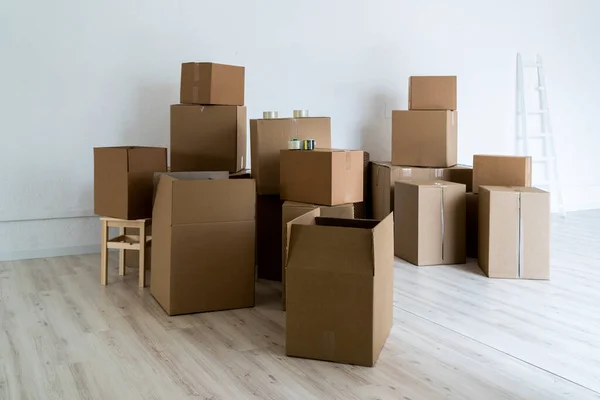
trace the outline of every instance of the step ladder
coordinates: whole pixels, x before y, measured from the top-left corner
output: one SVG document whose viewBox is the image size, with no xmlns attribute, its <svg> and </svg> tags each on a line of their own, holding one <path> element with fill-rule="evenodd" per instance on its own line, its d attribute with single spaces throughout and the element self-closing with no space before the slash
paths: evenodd
<svg viewBox="0 0 600 400">
<path fill-rule="evenodd" d="M 516 154 L 531 156 L 534 164 L 534 170 L 538 166 L 543 169 L 545 177 L 543 182 L 534 182 L 534 186 L 549 190 L 556 203 L 561 216 L 566 217 L 558 172 L 558 166 L 554 140 L 550 122 L 550 118 L 547 97 L 547 90 L 542 59 L 540 55 L 536 55 L 535 62 L 528 64 L 523 62 L 522 56 L 518 52 L 517 57 L 516 111 Z M 526 100 L 526 91 L 536 90 L 539 105 L 528 110 Z M 537 80 L 532 85 L 525 86 L 525 69 L 536 69 Z M 528 118 L 540 118 L 540 129 L 532 133 L 528 127 Z M 541 154 L 532 154 L 531 147 L 534 141 L 541 144 Z"/>
</svg>

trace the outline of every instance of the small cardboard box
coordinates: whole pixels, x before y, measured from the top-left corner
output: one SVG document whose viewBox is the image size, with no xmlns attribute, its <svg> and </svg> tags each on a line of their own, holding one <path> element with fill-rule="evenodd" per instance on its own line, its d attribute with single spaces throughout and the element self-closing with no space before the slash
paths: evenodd
<svg viewBox="0 0 600 400">
<path fill-rule="evenodd" d="M 295 138 L 300 140 L 307 139 L 314 139 L 317 148 L 331 148 L 331 119 L 327 117 L 311 117 L 307 118 L 254 119 L 250 121 L 251 143 L 251 168 L 253 177 L 257 182 L 257 193 L 261 195 L 280 195 L 280 150 L 288 148 L 288 142 Z"/>
<path fill-rule="evenodd" d="M 281 249 L 282 233 L 281 229 L 282 219 L 282 202 L 279 195 L 257 195 L 257 274 L 258 278 L 276 281 L 282 281 L 281 260 Z"/>
<path fill-rule="evenodd" d="M 167 149 L 160 147 L 142 147 L 124 146 L 122 147 L 108 147 L 94 148 L 94 211 L 97 215 L 128 220 L 147 218 L 152 217 L 153 176 L 155 172 L 167 172 Z"/>
<path fill-rule="evenodd" d="M 419 266 L 466 263 L 466 245 L 465 226 L 466 216 L 465 193 L 465 185 L 439 180 L 434 181 L 401 181 L 395 183 L 395 255 L 411 263 Z"/>
<path fill-rule="evenodd" d="M 175 172 L 186 171 L 223 171 L 236 172 L 246 168 L 247 137 L 246 116 L 246 108 L 233 106 L 211 106 L 183 105 L 171 105 L 170 137 L 171 171 Z"/>
<path fill-rule="evenodd" d="M 285 262 L 287 258 L 287 224 L 294 219 L 315 209 L 320 209 L 320 215 L 324 217 L 341 218 L 345 218 L 350 219 L 354 218 L 354 204 L 346 204 L 335 206 L 321 206 L 314 204 L 310 204 L 287 201 L 283 203 L 282 212 L 282 258 L 281 262 L 282 272 L 282 280 L 283 284 L 282 289 L 282 298 L 283 310 L 286 310 L 286 287 Z"/>
<path fill-rule="evenodd" d="M 479 201 L 479 253 L 478 262 L 481 269 L 488 277 L 495 278 L 550 279 L 550 193 L 536 188 L 521 187 L 480 186 Z"/>
<path fill-rule="evenodd" d="M 457 110 L 457 76 L 413 76 L 409 78 L 409 110 Z"/>
<path fill-rule="evenodd" d="M 473 193 L 479 193 L 479 186 L 485 185 L 494 186 L 504 186 L 531 187 L 532 177 L 532 158 L 529 156 L 506 156 L 484 155 L 473 155 Z"/>
<path fill-rule="evenodd" d="M 478 258 L 478 224 L 479 202 L 479 195 L 474 193 L 466 193 L 466 253 L 467 257 Z"/>
<path fill-rule="evenodd" d="M 425 167 L 450 167 L 457 164 L 457 111 L 403 111 L 392 111 L 392 164 Z"/>
<path fill-rule="evenodd" d="M 393 214 L 382 221 L 327 218 L 319 217 L 320 210 L 316 209 L 288 223 L 287 304 L 286 327 L 286 355 L 292 356 L 366 366 L 374 365 L 386 341 L 393 323 L 393 292 L 394 270 L 393 239 Z"/>
<path fill-rule="evenodd" d="M 324 149 L 316 149 L 312 151 L 292 150 L 281 150 L 280 170 L 281 199 L 286 200 L 330 206 L 359 202 L 363 201 L 363 188 L 364 170 L 363 151 Z"/>
<path fill-rule="evenodd" d="M 208 173 L 188 173 L 160 175 L 153 214 L 151 293 L 168 314 L 172 315 L 251 307 L 254 303 L 255 256 L 255 181 L 248 179 L 214 179 Z"/>
<path fill-rule="evenodd" d="M 443 180 L 452 182 L 465 184 L 467 191 L 471 190 L 473 178 L 472 172 L 472 168 L 468 166 L 460 165 L 448 168 L 427 168 L 403 166 L 395 166 L 388 162 L 371 162 L 371 178 L 370 183 L 371 187 L 372 215 L 373 219 L 381 220 L 394 210 L 394 184 L 396 181 L 415 180 Z"/>
<path fill-rule="evenodd" d="M 225 105 L 244 106 L 245 67 L 211 63 L 199 63 L 191 62 L 182 64 L 181 81 L 180 102 L 186 104 L 217 105 Z"/>
</svg>

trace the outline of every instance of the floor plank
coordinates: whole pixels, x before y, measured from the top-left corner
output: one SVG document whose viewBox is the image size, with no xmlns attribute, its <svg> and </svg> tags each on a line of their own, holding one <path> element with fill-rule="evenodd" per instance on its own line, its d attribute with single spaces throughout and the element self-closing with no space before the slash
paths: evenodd
<svg viewBox="0 0 600 400">
<path fill-rule="evenodd" d="M 108 287 L 99 285 L 99 255 L 89 255 L 0 263 L 0 399 L 360 399 L 600 399 L 600 240 L 600 210 L 569 214 L 567 219 L 554 218 L 552 226 L 552 280 L 547 282 L 486 279 L 473 261 L 467 265 L 418 268 L 397 259 L 395 275 L 395 321 L 393 330 L 375 368 L 366 368 L 285 357 L 285 314 L 280 309 L 281 284 L 264 281 L 258 282 L 256 308 L 174 317 L 168 317 L 148 292 L 137 287 L 137 275 L 117 276 L 117 257 L 112 257 Z"/>
</svg>

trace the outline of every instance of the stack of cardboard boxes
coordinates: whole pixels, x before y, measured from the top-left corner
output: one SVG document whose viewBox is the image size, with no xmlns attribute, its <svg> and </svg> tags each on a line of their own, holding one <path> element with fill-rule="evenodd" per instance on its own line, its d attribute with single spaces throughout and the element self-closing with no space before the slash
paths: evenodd
<svg viewBox="0 0 600 400">
<path fill-rule="evenodd" d="M 464 263 L 467 256 L 478 258 L 480 267 L 489 277 L 549 279 L 549 193 L 531 187 L 531 157 L 474 155 L 473 168 L 455 165 L 457 156 L 457 100 L 456 77 L 411 77 L 409 83 L 409 111 L 393 111 L 392 130 L 392 163 L 372 163 L 372 183 L 373 215 L 380 220 L 391 211 L 395 210 L 395 255 L 417 265 L 431 265 Z"/>
<path fill-rule="evenodd" d="M 281 150 L 280 165 L 280 194 L 284 204 L 283 238 L 284 286 L 284 305 L 287 309 L 286 320 L 286 354 L 293 356 L 371 366 L 375 363 L 391 329 L 393 318 L 393 215 L 381 221 L 353 219 L 354 203 L 363 203 L 364 183 L 364 155 L 362 151 L 318 149 L 312 151 L 296 150 Z"/>
</svg>

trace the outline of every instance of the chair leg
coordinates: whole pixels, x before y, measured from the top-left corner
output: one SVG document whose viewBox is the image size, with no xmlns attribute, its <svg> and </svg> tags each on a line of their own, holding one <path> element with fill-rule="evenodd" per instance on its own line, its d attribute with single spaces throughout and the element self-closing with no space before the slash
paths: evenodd
<svg viewBox="0 0 600 400">
<path fill-rule="evenodd" d="M 101 221 L 101 285 L 107 285 L 108 265 L 108 251 L 107 247 L 108 235 L 108 229 L 106 221 Z"/>
<path fill-rule="evenodd" d="M 139 232 L 139 240 L 140 244 L 139 255 L 139 287 L 144 289 L 145 285 L 145 278 L 146 274 L 145 267 L 145 260 L 146 238 L 146 228 L 145 222 L 140 225 Z"/>
<path fill-rule="evenodd" d="M 122 276 L 126 275 L 125 254 L 125 250 L 120 248 L 119 253 L 119 275 Z M 119 235 L 124 235 L 125 233 L 125 228 L 121 227 L 119 229 Z"/>
</svg>

